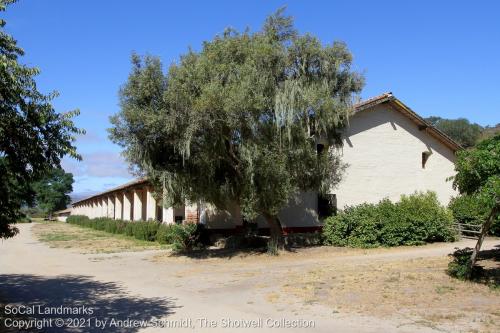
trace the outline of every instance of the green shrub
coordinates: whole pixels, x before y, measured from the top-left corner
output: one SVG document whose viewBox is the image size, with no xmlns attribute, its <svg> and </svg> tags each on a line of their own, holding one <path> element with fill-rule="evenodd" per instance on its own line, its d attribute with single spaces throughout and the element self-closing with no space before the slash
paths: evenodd
<svg viewBox="0 0 500 333">
<path fill-rule="evenodd" d="M 435 193 L 429 192 L 425 193 L 417 193 L 407 196 L 402 196 L 399 202 L 393 203 L 386 198 L 377 204 L 369 204 L 365 203 L 357 206 L 348 207 L 334 216 L 327 218 L 323 229 L 323 236 L 327 245 L 360 247 L 390 246 L 407 245 L 415 245 L 438 241 L 453 241 L 455 237 L 455 232 L 452 224 L 453 220 L 450 212 L 440 204 Z"/>
<path fill-rule="evenodd" d="M 203 226 L 195 224 L 189 223 L 187 224 L 173 224 L 163 225 L 159 226 L 156 236 L 157 241 L 163 244 L 171 244 L 174 251 L 179 252 L 189 250 L 194 247 L 199 245 L 199 238 L 202 232 Z"/>
<path fill-rule="evenodd" d="M 32 221 L 29 217 L 25 216 L 20 218 L 15 222 L 18 223 L 31 223 Z"/>
<path fill-rule="evenodd" d="M 351 233 L 352 227 L 352 219 L 351 221 L 352 212 L 356 207 L 347 207 L 343 212 L 339 212 L 337 215 L 329 217 L 325 220 L 323 231 L 324 241 L 326 245 L 341 246 L 348 246 L 348 238 Z"/>
<path fill-rule="evenodd" d="M 323 234 L 325 239 L 325 243 L 329 245 L 340 246 L 371 247 L 380 245 L 378 241 L 381 228 L 381 224 L 378 216 L 377 206 L 372 204 L 364 204 L 356 206 L 347 207 L 344 211 L 332 217 L 326 219 Z"/>
<path fill-rule="evenodd" d="M 481 225 L 488 217 L 490 213 L 490 209 L 483 204 L 476 195 L 461 195 L 453 198 L 450 202 L 449 207 L 452 212 L 454 218 L 457 222 L 462 223 L 476 225 Z M 498 216 L 491 227 L 489 232 L 491 235 L 500 236 L 500 216 Z"/>
<path fill-rule="evenodd" d="M 156 236 L 160 223 L 158 222 L 144 222 L 140 221 L 142 222 L 137 222 L 131 223 L 135 226 L 133 235 L 136 239 L 148 241 L 154 241 L 156 240 Z"/>
<path fill-rule="evenodd" d="M 124 234 L 142 240 L 155 241 L 156 233 L 159 223 L 155 222 L 130 222 L 103 217 L 90 219 L 86 216 L 81 216 L 76 215 L 68 217 L 67 222 L 72 224 L 76 224 L 85 227 L 116 234 Z"/>
<path fill-rule="evenodd" d="M 87 216 L 81 215 L 71 215 L 67 217 L 66 222 L 68 223 L 80 225 L 85 226 L 85 223 L 90 220 L 89 219 Z"/>
<path fill-rule="evenodd" d="M 456 249 L 452 254 L 448 255 L 454 259 L 448 264 L 447 273 L 451 276 L 463 280 L 470 278 L 470 260 L 473 250 L 467 247 L 463 249 Z"/>
<path fill-rule="evenodd" d="M 451 212 L 440 204 L 435 193 L 430 191 L 426 193 L 418 193 L 408 196 L 402 196 L 400 201 L 395 205 L 399 211 L 398 218 L 404 219 L 404 225 L 409 228 L 408 238 L 403 243 L 407 245 L 416 245 L 431 242 L 454 241 L 456 238 L 456 233 L 453 227 L 453 218 Z"/>
<path fill-rule="evenodd" d="M 163 224 L 153 221 L 130 221 L 116 220 L 106 217 L 90 219 L 86 216 L 73 215 L 67 218 L 67 222 L 72 224 L 116 234 L 123 234 L 140 240 L 151 241 L 157 241 L 162 244 L 171 244 L 174 251 L 185 251 L 199 245 L 200 236 L 204 231 L 203 225 L 193 224 L 185 224 L 181 225 L 173 224 Z"/>
<path fill-rule="evenodd" d="M 161 224 L 158 229 L 157 232 L 156 237 L 156 241 L 160 243 L 161 244 L 169 244 L 171 243 L 173 238 L 172 238 L 171 234 L 172 234 L 170 226 L 172 225 L 168 224 Z"/>
</svg>

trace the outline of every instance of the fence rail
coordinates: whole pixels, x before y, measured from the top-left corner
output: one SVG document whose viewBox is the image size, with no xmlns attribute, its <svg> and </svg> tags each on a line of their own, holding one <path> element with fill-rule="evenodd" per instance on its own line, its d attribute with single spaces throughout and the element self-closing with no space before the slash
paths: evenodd
<svg viewBox="0 0 500 333">
<path fill-rule="evenodd" d="M 481 233 L 481 224 L 477 225 L 464 223 L 455 222 L 454 225 L 457 230 L 458 233 L 461 238 L 475 239 L 479 239 L 478 238 Z"/>
</svg>

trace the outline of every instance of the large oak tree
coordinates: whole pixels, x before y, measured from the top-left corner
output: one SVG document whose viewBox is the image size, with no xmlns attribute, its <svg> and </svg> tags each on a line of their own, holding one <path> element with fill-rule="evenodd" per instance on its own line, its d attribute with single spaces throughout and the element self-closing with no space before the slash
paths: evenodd
<svg viewBox="0 0 500 333">
<path fill-rule="evenodd" d="M 292 20 L 280 10 L 267 19 L 261 31 L 239 33 L 229 28 L 224 34 L 204 43 L 200 51 L 190 50 L 164 74 L 160 60 L 153 56 L 140 57 L 133 54 L 131 74 L 120 92 L 121 111 L 111 119 L 110 139 L 124 147 L 126 157 L 137 170 L 150 178 L 159 190 L 165 189 L 165 205 L 203 200 L 223 209 L 235 202 L 245 218 L 251 219 L 261 214 L 267 220 L 274 238 L 280 239 L 281 229 L 277 214 L 300 191 L 327 191 L 338 182 L 343 166 L 334 148 L 318 154 L 317 145 L 319 138 L 332 145 L 339 143 L 339 129 L 345 124 L 352 107 L 353 96 L 362 89 L 363 77 L 351 69 L 352 57 L 345 44 L 337 42 L 326 46 L 310 34 L 300 35 L 294 28 Z"/>
<path fill-rule="evenodd" d="M 39 181 L 32 185 L 35 192 L 35 198 L 36 206 L 42 210 L 51 220 L 53 212 L 66 208 L 71 201 L 71 199 L 68 194 L 72 192 L 73 188 L 72 185 L 74 181 L 72 173 L 66 173 L 62 168 L 57 168 L 48 172 L 46 176 Z"/>
<path fill-rule="evenodd" d="M 20 208 L 24 205 L 32 203 L 34 196 L 32 184 L 41 179 L 48 171 L 60 166 L 61 158 L 66 154 L 80 159 L 73 144 L 75 134 L 82 133 L 71 120 L 78 112 L 57 113 L 50 102 L 58 93 L 53 93 L 45 95 L 38 91 L 35 78 L 39 73 L 39 69 L 26 66 L 17 61 L 25 52 L 18 47 L 15 39 L 4 31 L 5 21 L 0 18 L 0 238 L 12 237 L 18 230 L 12 226 L 22 215 Z M 5 10 L 7 5 L 15 1 L 0 0 L 0 13 Z"/>
</svg>

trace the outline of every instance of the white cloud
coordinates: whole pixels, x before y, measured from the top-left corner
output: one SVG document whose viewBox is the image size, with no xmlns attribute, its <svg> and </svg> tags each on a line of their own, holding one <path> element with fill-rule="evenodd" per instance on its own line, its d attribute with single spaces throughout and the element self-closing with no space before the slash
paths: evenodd
<svg viewBox="0 0 500 333">
<path fill-rule="evenodd" d="M 67 158 L 63 159 L 62 165 L 65 170 L 72 173 L 76 177 L 123 177 L 128 178 L 132 177 L 128 169 L 128 164 L 119 153 L 113 152 L 95 152 L 97 153 L 82 154 L 83 161 L 79 161 Z"/>
</svg>

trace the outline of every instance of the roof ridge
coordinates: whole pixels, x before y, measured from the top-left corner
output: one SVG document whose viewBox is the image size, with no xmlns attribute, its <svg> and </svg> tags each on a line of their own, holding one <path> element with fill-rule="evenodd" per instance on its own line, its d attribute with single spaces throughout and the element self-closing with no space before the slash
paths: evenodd
<svg viewBox="0 0 500 333">
<path fill-rule="evenodd" d="M 392 94 L 392 92 L 387 92 L 380 95 L 373 97 L 361 102 L 354 105 L 354 114 L 356 113 L 385 102 L 391 101 L 398 107 L 398 111 L 402 113 L 408 117 L 418 121 L 422 123 L 425 127 L 430 129 L 435 136 L 439 136 L 442 142 L 447 144 L 449 148 L 455 151 L 462 148 L 460 144 L 459 144 L 445 133 L 431 124 Z"/>
</svg>

